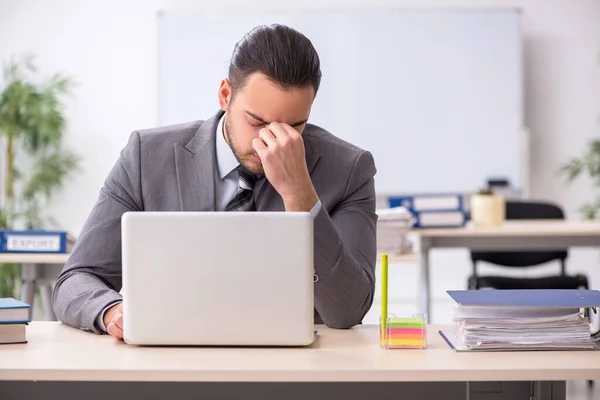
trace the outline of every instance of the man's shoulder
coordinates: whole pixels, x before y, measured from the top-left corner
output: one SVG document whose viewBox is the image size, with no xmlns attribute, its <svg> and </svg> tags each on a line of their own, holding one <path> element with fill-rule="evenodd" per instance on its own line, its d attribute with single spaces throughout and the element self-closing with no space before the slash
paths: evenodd
<svg viewBox="0 0 600 400">
<path fill-rule="evenodd" d="M 311 124 L 307 124 L 303 133 L 305 141 L 313 153 L 324 154 L 330 156 L 337 156 L 343 158 L 349 158 L 354 159 L 364 152 L 365 150 L 354 144 L 344 140 L 333 134 L 327 130 L 319 126 Z"/>
<path fill-rule="evenodd" d="M 307 154 L 307 159 L 318 159 L 316 168 L 311 171 L 311 178 L 321 200 L 326 207 L 330 207 L 343 201 L 346 195 L 356 189 L 355 185 L 362 185 L 371 180 L 377 172 L 372 154 L 367 150 L 345 140 L 316 125 L 306 125 L 303 136 Z"/>
<path fill-rule="evenodd" d="M 167 146 L 178 143 L 184 146 L 194 137 L 204 122 L 204 120 L 196 120 L 187 122 L 150 128 L 135 130 L 139 134 L 141 145 L 148 146 L 156 145 L 161 146 Z"/>
</svg>

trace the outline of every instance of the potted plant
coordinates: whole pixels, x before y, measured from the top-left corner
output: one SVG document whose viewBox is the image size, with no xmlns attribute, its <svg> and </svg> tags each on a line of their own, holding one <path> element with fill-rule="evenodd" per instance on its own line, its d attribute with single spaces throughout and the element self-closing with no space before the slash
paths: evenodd
<svg viewBox="0 0 600 400">
<path fill-rule="evenodd" d="M 600 139 L 591 139 L 586 149 L 581 156 L 572 158 L 560 169 L 566 175 L 568 182 L 572 182 L 577 178 L 586 174 L 600 186 Z M 599 216 L 600 208 L 600 195 L 596 195 L 594 198 L 583 204 L 580 209 L 585 219 L 595 219 Z"/>
<path fill-rule="evenodd" d="M 3 79 L 0 84 L 0 228 L 13 229 L 40 229 L 57 228 L 56 222 L 43 212 L 52 197 L 63 185 L 68 177 L 78 168 L 79 160 L 77 156 L 63 146 L 63 135 L 65 127 L 62 98 L 70 93 L 73 83 L 71 79 L 58 73 L 44 79 L 35 79 L 36 69 L 32 55 L 10 59 L 4 66 Z M 20 269 L 18 265 L 0 264 L 0 297 L 19 297 Z"/>
</svg>

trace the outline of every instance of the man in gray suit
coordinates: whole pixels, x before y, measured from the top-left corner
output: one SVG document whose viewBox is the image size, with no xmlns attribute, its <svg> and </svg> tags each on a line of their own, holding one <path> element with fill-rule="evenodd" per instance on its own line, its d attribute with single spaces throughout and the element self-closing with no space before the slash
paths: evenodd
<svg viewBox="0 0 600 400">
<path fill-rule="evenodd" d="M 134 132 L 107 178 L 68 261 L 57 281 L 53 294 L 53 307 L 58 318 L 68 325 L 122 338 L 123 319 L 121 290 L 122 282 L 121 255 L 121 216 L 128 211 L 269 211 L 310 212 L 314 219 L 315 321 L 334 328 L 349 328 L 359 323 L 372 305 L 375 284 L 376 228 L 374 177 L 376 170 L 372 155 L 307 122 L 321 79 L 319 58 L 310 41 L 300 33 L 285 26 L 258 26 L 241 39 L 234 49 L 227 79 L 222 80 L 218 91 L 219 113 L 206 120 Z"/>
</svg>

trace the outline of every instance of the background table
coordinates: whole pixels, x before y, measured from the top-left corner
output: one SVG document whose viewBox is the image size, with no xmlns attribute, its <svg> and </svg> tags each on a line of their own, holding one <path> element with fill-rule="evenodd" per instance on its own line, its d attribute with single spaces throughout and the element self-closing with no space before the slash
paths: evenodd
<svg viewBox="0 0 600 400">
<path fill-rule="evenodd" d="M 69 254 L 0 253 L 0 264 L 9 263 L 13 263 L 22 264 L 22 274 L 23 286 L 21 300 L 32 306 L 31 313 L 32 315 L 35 307 L 35 296 L 37 288 L 39 287 L 42 303 L 46 319 L 52 321 L 56 320 L 52 307 L 51 300 L 53 284 L 63 268 L 68 259 Z"/>
<path fill-rule="evenodd" d="M 586 221 L 578 222 L 550 220 L 522 220 L 520 221 L 507 221 L 503 226 L 495 228 L 477 228 L 469 226 L 461 228 L 427 229 L 416 229 L 411 231 L 418 235 L 420 272 L 419 312 L 428 314 L 431 320 L 430 266 L 429 261 L 430 251 L 435 248 L 465 248 L 478 251 L 508 251 L 566 249 L 570 247 L 600 247 L 600 222 Z"/>
</svg>

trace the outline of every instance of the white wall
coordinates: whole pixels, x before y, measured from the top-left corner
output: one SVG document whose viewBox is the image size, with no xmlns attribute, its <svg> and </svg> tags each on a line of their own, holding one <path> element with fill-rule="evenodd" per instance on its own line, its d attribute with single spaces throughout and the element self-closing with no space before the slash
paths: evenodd
<svg viewBox="0 0 600 400">
<path fill-rule="evenodd" d="M 77 235 L 95 199 L 102 182 L 132 130 L 154 126 L 157 122 L 157 81 L 156 14 L 159 9 L 185 7 L 215 7 L 212 2 L 166 0 L 88 1 L 0 0 L 0 59 L 5 60 L 9 55 L 28 51 L 36 54 L 42 71 L 50 73 L 61 69 L 76 77 L 80 85 L 68 104 L 67 142 L 83 157 L 83 170 L 56 200 L 50 211 L 68 229 Z M 532 132 L 530 176 L 532 197 L 553 200 L 564 206 L 570 218 L 578 218 L 577 207 L 591 195 L 591 185 L 585 181 L 568 187 L 556 172 L 563 162 L 581 151 L 586 141 L 598 131 L 598 118 L 600 114 L 600 2 L 593 0 L 512 0 L 352 0 L 348 1 L 322 0 L 294 0 L 287 2 L 287 8 L 302 4 L 306 7 L 459 7 L 518 6 L 524 11 L 526 78 L 525 86 L 526 120 Z M 469 269 L 465 251 L 439 252 L 433 255 L 433 296 L 440 312 L 449 308 L 444 289 L 463 287 Z M 401 265 L 391 290 L 408 309 L 415 303 L 416 266 Z M 596 250 L 573 250 L 569 269 L 591 273 L 593 286 L 600 289 L 600 257 Z M 281 2 L 273 0 L 252 1 L 252 7 L 283 7 Z M 248 4 L 245 0 L 221 0 L 220 8 Z M 212 110 L 199 110 L 198 119 L 213 114 Z M 438 313 L 437 322 L 447 320 L 448 312 Z M 214 97 L 217 109 L 216 91 L 205 95 Z"/>
</svg>

